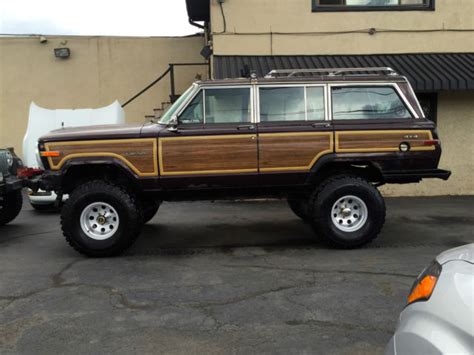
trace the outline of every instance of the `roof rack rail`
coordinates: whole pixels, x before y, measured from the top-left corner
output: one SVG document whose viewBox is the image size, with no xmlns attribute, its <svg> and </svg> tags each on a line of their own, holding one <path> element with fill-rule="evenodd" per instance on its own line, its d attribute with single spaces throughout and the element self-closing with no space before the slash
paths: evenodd
<svg viewBox="0 0 474 355">
<path fill-rule="evenodd" d="M 386 73 L 390 75 L 398 75 L 398 73 L 393 69 L 389 67 L 371 67 L 365 68 L 359 67 L 361 68 L 331 68 L 299 69 L 283 69 L 273 70 L 268 73 L 264 78 L 272 78 L 284 76 L 285 77 L 293 77 L 299 74 L 319 74 L 321 75 L 326 74 L 330 76 L 343 75 L 346 73 L 357 73 L 355 72 L 364 73 L 370 72 L 377 73 Z M 351 75 L 361 75 L 359 74 L 348 74 Z"/>
</svg>

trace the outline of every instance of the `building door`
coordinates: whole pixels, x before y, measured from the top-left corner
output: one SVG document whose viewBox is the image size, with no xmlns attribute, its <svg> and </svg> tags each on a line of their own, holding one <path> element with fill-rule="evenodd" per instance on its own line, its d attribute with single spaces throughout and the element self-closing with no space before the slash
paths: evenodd
<svg viewBox="0 0 474 355">
<path fill-rule="evenodd" d="M 192 185 L 198 188 L 209 188 L 247 186 L 256 186 L 258 182 L 257 137 L 256 125 L 253 121 L 252 88 L 248 86 L 238 86 L 234 87 L 207 87 L 201 89 L 178 117 L 177 133 L 167 131 L 161 134 L 159 140 L 159 156 L 160 176 L 162 180 L 162 186 L 166 188 L 188 188 Z"/>
<path fill-rule="evenodd" d="M 259 179 L 261 185 L 286 185 L 303 184 L 312 168 L 322 156 L 333 152 L 333 130 L 332 125 L 327 116 L 327 97 L 325 85 L 291 85 L 285 86 L 277 85 L 261 85 L 258 89 L 258 113 L 259 119 L 258 128 L 259 150 Z"/>
</svg>

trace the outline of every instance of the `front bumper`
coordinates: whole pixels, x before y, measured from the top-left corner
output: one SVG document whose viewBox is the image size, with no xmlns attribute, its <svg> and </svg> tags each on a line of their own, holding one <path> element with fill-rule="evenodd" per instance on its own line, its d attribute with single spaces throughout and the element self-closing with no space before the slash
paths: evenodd
<svg viewBox="0 0 474 355">
<path fill-rule="evenodd" d="M 423 179 L 432 178 L 436 178 L 444 180 L 448 180 L 451 175 L 451 171 L 440 169 L 430 169 L 428 170 L 420 170 L 398 171 L 387 171 L 383 172 L 383 177 L 386 183 L 409 183 L 418 182 Z"/>
</svg>

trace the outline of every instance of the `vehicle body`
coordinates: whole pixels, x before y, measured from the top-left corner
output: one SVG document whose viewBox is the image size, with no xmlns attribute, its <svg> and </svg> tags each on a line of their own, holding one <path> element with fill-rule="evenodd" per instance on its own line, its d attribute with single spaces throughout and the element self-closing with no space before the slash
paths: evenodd
<svg viewBox="0 0 474 355">
<path fill-rule="evenodd" d="M 12 148 L 0 149 L 0 227 L 14 220 L 21 211 L 23 199 L 22 194 L 23 183 L 21 179 L 17 177 L 17 169 L 24 167 L 21 159 L 17 156 Z"/>
<path fill-rule="evenodd" d="M 474 244 L 463 246 L 449 250 L 439 255 L 432 264 L 419 275 L 412 289 L 410 303 L 402 312 L 396 332 L 387 346 L 385 354 L 474 354 Z M 434 284 L 425 295 L 419 295 L 420 298 L 412 296 L 415 288 L 419 285 L 426 276 L 434 279 Z"/>
<path fill-rule="evenodd" d="M 42 188 L 63 193 L 74 193 L 79 184 L 94 181 L 111 185 L 128 195 L 131 208 L 140 213 L 149 206 L 157 210 L 156 201 L 162 201 L 254 197 L 271 197 L 288 198 L 290 206 L 295 213 L 310 222 L 324 240 L 337 247 L 352 248 L 365 244 L 376 237 L 384 222 L 385 208 L 382 197 L 375 187 L 387 183 L 414 183 L 426 178 L 449 178 L 450 172 L 438 169 L 441 150 L 435 124 L 425 118 L 411 87 L 406 78 L 395 73 L 389 68 L 366 69 L 363 75 L 351 75 L 345 70 L 326 70 L 311 77 L 273 72 L 271 77 L 207 81 L 197 82 L 172 105 L 159 122 L 142 125 L 90 127 L 53 131 L 39 140 L 39 150 L 46 173 L 39 182 Z M 81 235 L 78 224 L 74 234 L 66 223 L 73 223 L 68 214 L 83 207 L 72 203 L 76 207 L 63 209 L 63 229 L 68 240 L 74 239 L 73 246 L 85 254 L 97 256 L 115 254 L 108 246 L 101 249 L 96 242 L 84 248 L 85 235 Z M 92 186 L 90 191 L 85 187 L 81 194 L 87 194 L 99 188 Z M 86 222 L 81 221 L 82 231 L 87 234 Z M 106 227 L 114 229 L 118 224 Z M 91 220 L 98 217 L 90 214 Z"/>
<path fill-rule="evenodd" d="M 87 126 L 102 124 L 121 124 L 125 122 L 125 112 L 119 103 L 116 101 L 110 105 L 101 108 L 67 109 L 48 109 L 37 106 L 33 101 L 30 105 L 28 121 L 28 125 L 23 140 L 23 160 L 26 166 L 32 168 L 36 168 L 40 167 L 41 163 L 38 158 L 37 150 L 38 148 L 38 139 L 45 134 L 53 130 L 70 127 Z M 28 197 L 33 208 L 40 211 L 54 209 L 56 204 L 57 196 L 54 191 L 30 191 L 28 193 Z M 62 198 L 64 202 L 69 196 L 65 195 Z"/>
</svg>

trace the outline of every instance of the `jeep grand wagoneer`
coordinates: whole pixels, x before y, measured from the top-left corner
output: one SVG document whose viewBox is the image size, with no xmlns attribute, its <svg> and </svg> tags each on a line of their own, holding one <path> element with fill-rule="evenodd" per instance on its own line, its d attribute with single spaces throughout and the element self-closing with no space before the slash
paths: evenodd
<svg viewBox="0 0 474 355">
<path fill-rule="evenodd" d="M 92 256 L 108 256 L 118 254 L 130 246 L 140 233 L 141 226 L 154 216 L 162 201 L 254 197 L 287 198 L 291 209 L 300 217 L 311 224 L 317 236 L 332 246 L 343 248 L 355 248 L 370 242 L 379 234 L 385 220 L 385 204 L 376 187 L 388 183 L 414 183 L 426 178 L 448 179 L 450 172 L 437 169 L 441 151 L 435 124 L 426 118 L 407 79 L 388 68 L 351 68 L 353 69 L 275 70 L 264 78 L 247 78 L 196 82 L 174 103 L 158 122 L 132 126 L 104 126 L 57 130 L 39 139 L 39 150 L 46 172 L 39 181 L 38 187 L 71 196 L 62 210 L 62 227 L 67 241 L 79 252 Z"/>
</svg>

